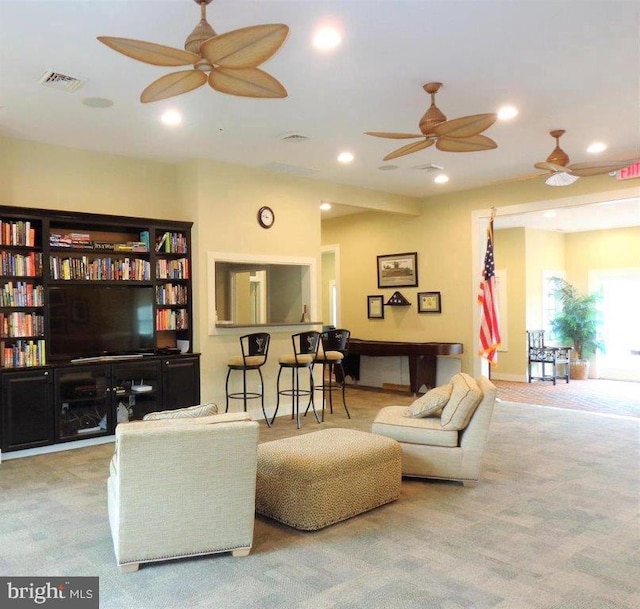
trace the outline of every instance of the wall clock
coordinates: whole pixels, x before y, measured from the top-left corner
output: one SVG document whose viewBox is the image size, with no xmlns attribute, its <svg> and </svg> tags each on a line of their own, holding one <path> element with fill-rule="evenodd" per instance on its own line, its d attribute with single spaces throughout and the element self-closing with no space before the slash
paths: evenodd
<svg viewBox="0 0 640 609">
<path fill-rule="evenodd" d="M 275 215 L 272 209 L 268 206 L 264 206 L 259 209 L 257 216 L 258 221 L 260 225 L 264 228 L 271 228 L 275 221 Z"/>
</svg>

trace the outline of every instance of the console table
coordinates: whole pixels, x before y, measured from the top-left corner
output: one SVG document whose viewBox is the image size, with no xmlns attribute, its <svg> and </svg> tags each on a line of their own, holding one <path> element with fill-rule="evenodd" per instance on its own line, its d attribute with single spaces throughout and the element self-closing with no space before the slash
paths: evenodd
<svg viewBox="0 0 640 609">
<path fill-rule="evenodd" d="M 423 384 L 428 388 L 434 388 L 436 381 L 436 370 L 437 356 L 451 356 L 463 354 L 463 345 L 459 343 L 387 341 L 367 340 L 353 338 L 349 340 L 348 354 L 343 363 L 344 374 L 358 380 L 360 375 L 360 356 L 407 356 L 409 364 L 410 390 L 414 395 Z"/>
</svg>

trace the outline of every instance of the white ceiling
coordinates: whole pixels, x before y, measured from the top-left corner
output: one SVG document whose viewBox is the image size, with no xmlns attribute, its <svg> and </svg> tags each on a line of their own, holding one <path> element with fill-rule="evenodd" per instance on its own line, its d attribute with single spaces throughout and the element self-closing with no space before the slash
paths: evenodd
<svg viewBox="0 0 640 609">
<path fill-rule="evenodd" d="M 188 94 L 152 104 L 139 103 L 141 89 L 171 69 L 143 64 L 119 54 L 96 41 L 98 35 L 136 38 L 179 48 L 199 20 L 199 7 L 191 0 L 0 0 L 0 133 L 14 137 L 118 154 L 176 161 L 197 157 L 296 173 L 317 179 L 419 197 L 476 187 L 535 173 L 533 163 L 546 159 L 555 145 L 547 131 L 558 127 L 568 130 L 561 143 L 573 162 L 596 160 L 584 150 L 593 140 L 602 140 L 610 146 L 600 157 L 614 160 L 640 157 L 640 2 L 621 0 L 332 0 L 215 0 L 208 6 L 208 19 L 218 34 L 249 25 L 280 22 L 290 26 L 290 36 L 278 54 L 261 67 L 286 85 L 287 99 L 257 100 L 222 95 L 205 86 Z M 436 101 L 448 118 L 496 110 L 506 102 L 517 106 L 521 114 L 510 123 L 497 123 L 485 133 L 498 143 L 497 150 L 471 153 L 443 153 L 433 147 L 392 161 L 397 170 L 379 171 L 383 156 L 404 142 L 364 136 L 366 130 L 414 132 L 429 100 L 421 85 L 433 80 L 445 83 Z M 343 44 L 332 53 L 321 55 L 310 44 L 315 27 L 333 23 L 342 32 Z M 44 87 L 37 81 L 48 69 L 86 81 L 73 93 Z M 184 123 L 174 130 L 162 126 L 157 118 L 168 107 L 184 113 Z M 433 175 L 414 168 L 431 163 L 442 166 L 452 180 L 442 187 L 432 183 Z M 111 108 L 95 109 L 81 104 L 86 97 L 105 97 L 115 101 Z M 355 153 L 355 162 L 347 167 L 337 164 L 336 155 L 345 148 Z M 292 132 L 310 139 L 290 144 L 281 139 Z"/>
</svg>

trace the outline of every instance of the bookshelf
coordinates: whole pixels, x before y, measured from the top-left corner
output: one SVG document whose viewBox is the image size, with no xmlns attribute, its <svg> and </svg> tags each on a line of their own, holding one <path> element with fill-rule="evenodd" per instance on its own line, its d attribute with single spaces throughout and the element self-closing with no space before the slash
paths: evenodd
<svg viewBox="0 0 640 609">
<path fill-rule="evenodd" d="M 6 452 L 113 433 L 123 402 L 134 420 L 153 410 L 178 408 L 197 404 L 200 398 L 199 357 L 192 352 L 191 222 L 0 206 L 0 449 Z M 99 314 L 107 308 L 143 317 L 151 349 L 131 360 L 106 357 L 90 357 L 95 353 L 82 353 L 83 337 L 99 333 L 105 322 Z M 75 327 L 73 359 L 51 348 Z M 82 293 L 87 303 L 63 301 L 64 294 Z M 178 345 L 189 345 L 186 353 L 177 352 Z M 107 300 L 107 306 L 100 309 L 94 303 Z M 119 298 L 102 298 L 104 294 L 118 294 Z M 132 302 L 123 310 L 124 300 Z M 145 391 L 139 390 L 143 378 Z"/>
<path fill-rule="evenodd" d="M 0 367 L 7 368 L 42 365 L 46 362 L 45 343 L 45 307 L 43 281 L 43 256 L 41 246 L 42 223 L 36 219 L 15 217 L 10 215 L 0 215 Z"/>
<path fill-rule="evenodd" d="M 0 206 L 0 369 L 43 366 L 50 362 L 48 341 L 52 325 L 60 322 L 60 308 L 56 302 L 46 302 L 51 286 L 74 285 L 152 286 L 154 293 L 154 344 L 157 349 L 176 348 L 178 341 L 192 345 L 192 295 L 190 269 L 191 265 L 191 223 L 178 221 Z"/>
</svg>

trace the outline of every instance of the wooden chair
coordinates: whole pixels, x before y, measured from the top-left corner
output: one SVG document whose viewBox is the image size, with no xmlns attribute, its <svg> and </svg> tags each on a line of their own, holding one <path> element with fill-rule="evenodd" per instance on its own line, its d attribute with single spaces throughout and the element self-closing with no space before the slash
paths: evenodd
<svg viewBox="0 0 640 609">
<path fill-rule="evenodd" d="M 569 384 L 570 376 L 570 371 L 571 347 L 555 347 L 545 346 L 544 341 L 544 330 L 537 330 L 535 331 L 527 331 L 528 339 L 528 381 L 537 380 L 547 381 L 551 380 L 555 386 L 557 379 L 565 379 Z M 533 375 L 532 370 L 532 364 L 539 364 L 539 375 Z M 550 367 L 551 374 L 547 374 L 545 367 Z M 562 373 L 560 373 L 559 366 L 561 366 Z"/>
</svg>

